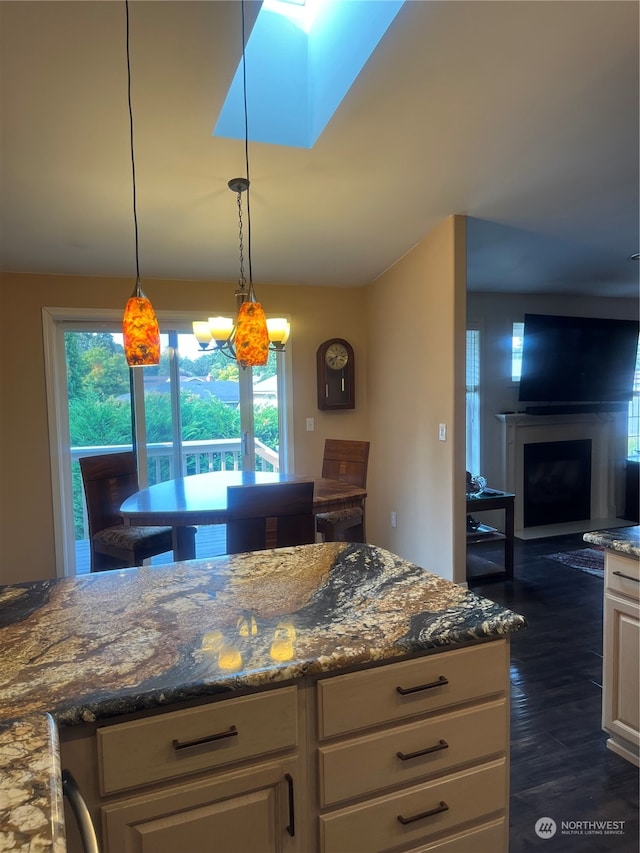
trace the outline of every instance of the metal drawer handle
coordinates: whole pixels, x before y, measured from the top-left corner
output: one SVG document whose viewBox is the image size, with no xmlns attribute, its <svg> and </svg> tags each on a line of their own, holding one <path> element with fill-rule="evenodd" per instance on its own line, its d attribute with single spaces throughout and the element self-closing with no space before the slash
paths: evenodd
<svg viewBox="0 0 640 853">
<path fill-rule="evenodd" d="M 449 683 L 447 678 L 441 675 L 436 681 L 414 687 L 408 688 L 396 687 L 397 692 L 402 695 L 406 695 L 428 689 L 445 685 Z"/>
<path fill-rule="evenodd" d="M 640 583 L 640 579 L 625 574 L 615 569 L 612 573 L 617 576 L 633 581 L 637 583 Z"/>
<path fill-rule="evenodd" d="M 401 752 L 397 752 L 397 755 L 400 760 L 405 761 L 428 754 L 448 748 L 448 743 L 444 740 L 440 738 L 438 744 L 422 750 L 406 754 Z"/>
<path fill-rule="evenodd" d="M 232 725 L 228 731 L 214 734 L 190 741 L 181 742 L 176 739 L 172 740 L 172 745 L 175 750 L 180 750 L 200 746 L 209 743 L 233 737 L 238 735 L 238 731 L 235 725 Z"/>
<path fill-rule="evenodd" d="M 295 814 L 294 791 L 294 784 L 292 776 L 289 773 L 285 774 L 285 778 L 288 784 L 288 795 L 289 817 L 289 823 L 286 828 L 286 830 L 291 837 L 295 837 Z"/>
<path fill-rule="evenodd" d="M 406 818 L 401 815 L 397 815 L 397 819 L 403 826 L 411 823 L 449 810 L 449 807 L 445 801 L 440 801 L 439 806 L 411 817 Z"/>
<path fill-rule="evenodd" d="M 63 792 L 69 803 L 77 823 L 81 838 L 82 847 L 85 853 L 99 853 L 99 848 L 95 830 L 89 810 L 76 782 L 71 773 L 65 769 L 62 773 Z"/>
</svg>

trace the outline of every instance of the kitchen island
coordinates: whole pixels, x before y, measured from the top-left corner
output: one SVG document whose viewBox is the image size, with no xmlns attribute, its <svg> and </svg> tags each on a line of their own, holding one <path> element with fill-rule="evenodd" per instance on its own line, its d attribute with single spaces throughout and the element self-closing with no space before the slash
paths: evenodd
<svg viewBox="0 0 640 853">
<path fill-rule="evenodd" d="M 584 534 L 584 540 L 605 550 L 604 616 L 603 635 L 603 672 L 602 727 L 609 735 L 607 747 L 636 766 L 640 766 L 640 666 L 639 662 L 640 632 L 640 526 L 602 530 Z"/>
<path fill-rule="evenodd" d="M 105 851 L 169 849 L 176 838 L 183 853 L 187 836 L 195 850 L 215 833 L 220 851 L 259 849 L 315 851 L 366 850 L 429 842 L 455 845 L 457 837 L 473 837 L 474 850 L 506 850 L 508 789 L 508 635 L 526 626 L 523 617 L 381 549 L 366 545 L 326 543 L 285 549 L 0 587 L 0 641 L 4 653 L 0 681 L 0 850 L 65 850 L 58 768 L 69 767 L 82 789 Z M 73 851 L 78 843 L 70 826 L 66 844 Z M 32 771 L 15 760 L 33 760 Z"/>
</svg>

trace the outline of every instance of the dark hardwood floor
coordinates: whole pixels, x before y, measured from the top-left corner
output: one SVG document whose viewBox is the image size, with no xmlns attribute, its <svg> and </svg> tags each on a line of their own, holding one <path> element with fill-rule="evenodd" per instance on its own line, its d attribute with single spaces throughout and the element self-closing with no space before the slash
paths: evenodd
<svg viewBox="0 0 640 853">
<path fill-rule="evenodd" d="M 544 557 L 550 553 L 588 547 L 580 534 L 536 540 L 516 540 L 514 580 L 469 580 L 470 589 L 526 616 L 528 629 L 511 637 L 511 752 L 510 853 L 537 850 L 565 853 L 639 853 L 639 770 L 606 748 L 606 735 L 601 728 L 601 700 L 603 580 Z M 562 834 L 562 822 L 622 821 L 622 834 L 600 834 L 597 826 L 574 835 Z M 496 542 L 470 546 L 474 558 L 502 561 L 502 545 Z M 551 817 L 558 826 L 553 838 L 540 838 L 534 830 L 537 819 Z"/>
</svg>

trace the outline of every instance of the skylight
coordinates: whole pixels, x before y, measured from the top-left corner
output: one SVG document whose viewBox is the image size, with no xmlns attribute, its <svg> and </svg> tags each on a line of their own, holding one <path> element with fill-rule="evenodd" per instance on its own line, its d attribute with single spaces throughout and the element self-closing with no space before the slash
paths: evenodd
<svg viewBox="0 0 640 853">
<path fill-rule="evenodd" d="M 284 17 L 308 34 L 312 26 L 318 12 L 323 3 L 323 0 L 264 0 L 262 9 Z"/>
<path fill-rule="evenodd" d="M 264 0 L 245 50 L 246 62 L 249 137 L 251 141 L 305 148 L 312 148 L 402 6 L 403 0 Z M 244 139 L 244 118 L 242 92 L 242 67 L 240 63 L 214 130 L 214 136 Z"/>
</svg>

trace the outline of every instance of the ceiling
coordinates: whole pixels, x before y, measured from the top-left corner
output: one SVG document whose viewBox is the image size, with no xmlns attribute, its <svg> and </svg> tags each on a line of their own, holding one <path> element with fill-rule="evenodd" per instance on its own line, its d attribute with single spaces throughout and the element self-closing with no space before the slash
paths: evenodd
<svg viewBox="0 0 640 853">
<path fill-rule="evenodd" d="M 468 214 L 468 287 L 476 291 L 555 293 L 637 297 L 639 264 L 627 259 L 640 249 L 639 212 L 638 2 L 553 2 L 436 2 L 408 0 L 312 150 L 250 144 L 253 277 L 256 283 L 356 286 L 372 282 L 449 214 Z M 1 139 L 0 268 L 10 271 L 135 278 L 124 2 L 30 2 L 3 0 L 0 4 Z M 226 181 L 244 173 L 244 143 L 211 136 L 241 53 L 240 2 L 133 1 L 130 5 L 132 83 L 141 279 L 236 280 L 238 273 L 237 210 Z M 260 4 L 247 3 L 247 21 L 251 27 Z"/>
</svg>

